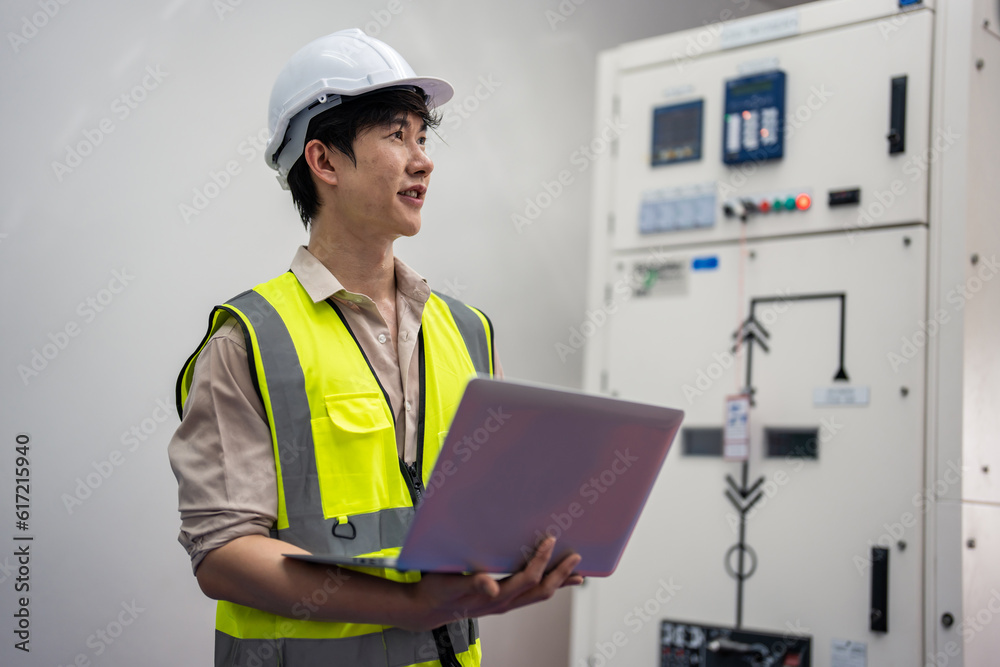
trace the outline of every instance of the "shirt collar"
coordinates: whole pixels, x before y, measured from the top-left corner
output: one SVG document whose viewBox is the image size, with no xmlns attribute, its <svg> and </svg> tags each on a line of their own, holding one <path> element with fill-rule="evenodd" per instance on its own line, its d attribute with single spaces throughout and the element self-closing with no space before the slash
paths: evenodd
<svg viewBox="0 0 1000 667">
<path fill-rule="evenodd" d="M 312 300 L 317 303 L 331 297 L 347 300 L 347 296 L 366 297 L 368 296 L 347 291 L 334 274 L 304 246 L 299 246 L 292 261 L 290 269 Z M 398 257 L 394 257 L 394 266 L 397 292 L 408 298 L 425 304 L 429 297 L 430 291 L 426 280 Z"/>
</svg>

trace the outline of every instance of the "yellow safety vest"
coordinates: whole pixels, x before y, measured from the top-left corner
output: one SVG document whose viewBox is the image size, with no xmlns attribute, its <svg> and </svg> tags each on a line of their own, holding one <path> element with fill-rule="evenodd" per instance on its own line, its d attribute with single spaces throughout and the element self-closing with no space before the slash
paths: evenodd
<svg viewBox="0 0 1000 667">
<path fill-rule="evenodd" d="M 197 357 L 228 314 L 239 322 L 244 332 L 250 368 L 269 422 L 277 469 L 278 515 L 271 535 L 317 554 L 396 556 L 410 523 L 424 478 L 428 479 L 468 379 L 477 373 L 493 375 L 492 326 L 483 313 L 445 295 L 432 293 L 424 309 L 418 341 L 420 390 L 415 476 L 397 456 L 392 405 L 337 304 L 331 299 L 315 304 L 290 271 L 213 309 L 208 334 L 182 370 L 176 387 L 179 412 L 187 398 Z M 338 584 L 331 576 L 329 589 L 318 590 L 293 609 L 296 618 L 282 617 L 222 600 L 217 605 L 215 665 L 256 667 L 318 665 L 330 667 L 480 665 L 481 652 L 476 621 L 455 621 L 432 632 L 418 633 L 387 626 L 310 620 L 310 604 L 322 603 Z M 399 581 L 419 581 L 419 574 L 364 567 L 364 572 Z"/>
</svg>

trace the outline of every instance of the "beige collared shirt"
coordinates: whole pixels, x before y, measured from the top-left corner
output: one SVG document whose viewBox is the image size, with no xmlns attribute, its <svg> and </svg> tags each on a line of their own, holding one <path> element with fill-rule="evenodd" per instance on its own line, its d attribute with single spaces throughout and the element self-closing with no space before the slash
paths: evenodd
<svg viewBox="0 0 1000 667">
<path fill-rule="evenodd" d="M 197 361 L 182 421 L 168 447 L 168 455 L 179 486 L 179 507 L 182 522 L 179 540 L 189 553 L 195 571 L 207 552 L 243 535 L 267 535 L 277 516 L 277 482 L 271 438 L 265 412 L 251 379 L 242 329 L 229 318 L 209 340 Z M 337 303 L 386 392 L 394 412 L 398 454 L 408 463 L 416 460 L 417 408 L 419 401 L 419 356 L 416 349 L 422 312 L 431 292 L 424 279 L 399 259 L 395 258 L 397 339 L 393 342 L 389 329 L 372 299 L 365 295 L 350 292 L 304 247 L 299 247 L 290 269 L 315 303 L 331 298 Z M 498 377 L 502 375 L 497 358 L 493 364 Z"/>
</svg>

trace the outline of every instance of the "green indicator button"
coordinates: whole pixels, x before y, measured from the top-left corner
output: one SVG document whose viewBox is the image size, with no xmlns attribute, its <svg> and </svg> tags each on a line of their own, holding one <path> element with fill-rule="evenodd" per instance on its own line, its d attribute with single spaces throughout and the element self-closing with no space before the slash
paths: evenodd
<svg viewBox="0 0 1000 667">
<path fill-rule="evenodd" d="M 781 210 L 784 206 L 784 205 L 783 201 L 779 199 L 775 199 L 773 203 L 773 209 L 776 210 Z"/>
<path fill-rule="evenodd" d="M 796 206 L 795 197 L 788 197 L 784 203 L 784 207 L 788 210 L 795 210 Z"/>
</svg>

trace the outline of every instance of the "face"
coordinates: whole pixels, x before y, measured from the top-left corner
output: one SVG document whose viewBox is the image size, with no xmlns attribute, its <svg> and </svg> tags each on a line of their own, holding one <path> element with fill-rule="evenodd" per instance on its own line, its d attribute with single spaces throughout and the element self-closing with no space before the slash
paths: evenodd
<svg viewBox="0 0 1000 667">
<path fill-rule="evenodd" d="M 339 220 L 351 226 L 355 233 L 371 238 L 391 241 L 401 236 L 412 236 L 419 231 L 421 224 L 421 212 L 434 163 L 425 153 L 426 133 L 427 129 L 420 117 L 412 112 L 406 115 L 401 113 L 391 124 L 371 128 L 359 134 L 354 143 L 357 167 L 346 157 L 338 153 L 331 159 L 336 170 L 336 192 L 332 202 Z"/>
</svg>

